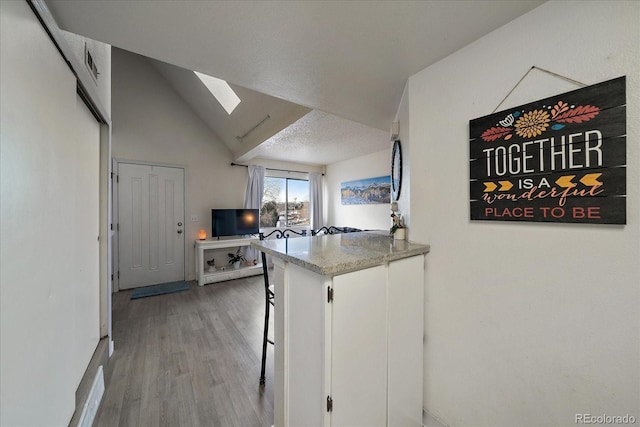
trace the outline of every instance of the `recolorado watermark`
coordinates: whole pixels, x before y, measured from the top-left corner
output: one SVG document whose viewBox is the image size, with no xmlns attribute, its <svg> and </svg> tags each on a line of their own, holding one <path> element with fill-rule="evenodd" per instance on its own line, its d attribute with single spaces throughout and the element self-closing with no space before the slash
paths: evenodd
<svg viewBox="0 0 640 427">
<path fill-rule="evenodd" d="M 600 415 L 586 414 L 575 414 L 575 424 L 609 425 L 636 424 L 636 418 L 632 415 L 627 414 L 625 415 L 610 415 L 604 414 Z"/>
</svg>

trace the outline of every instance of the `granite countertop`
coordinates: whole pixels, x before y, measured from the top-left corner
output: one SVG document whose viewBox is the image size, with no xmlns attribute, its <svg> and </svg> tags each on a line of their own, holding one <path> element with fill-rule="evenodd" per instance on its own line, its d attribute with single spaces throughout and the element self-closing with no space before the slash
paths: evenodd
<svg viewBox="0 0 640 427">
<path fill-rule="evenodd" d="M 415 243 L 404 240 L 395 240 L 385 232 L 357 232 L 331 235 L 324 235 L 312 237 L 298 237 L 286 239 L 273 239 L 251 242 L 251 246 L 272 256 L 277 257 L 322 275 L 337 275 L 359 270 L 383 264 L 390 261 L 428 253 L 430 249 L 429 245 Z"/>
</svg>

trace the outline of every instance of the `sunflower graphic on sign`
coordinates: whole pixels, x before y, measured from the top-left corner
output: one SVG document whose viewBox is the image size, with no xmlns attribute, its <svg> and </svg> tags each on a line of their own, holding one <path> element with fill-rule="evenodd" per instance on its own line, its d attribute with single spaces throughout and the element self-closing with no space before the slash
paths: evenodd
<svg viewBox="0 0 640 427">
<path fill-rule="evenodd" d="M 582 123 L 591 120 L 599 114 L 600 108 L 596 106 L 587 105 L 581 106 L 570 105 L 562 100 L 552 107 L 549 105 L 548 110 L 542 109 L 536 109 L 528 111 L 516 111 L 508 115 L 494 126 L 484 131 L 481 136 L 484 141 L 489 142 L 495 141 L 500 139 L 509 140 L 512 136 L 514 131 L 520 138 L 530 138 L 539 136 L 549 129 L 556 131 L 564 128 L 566 124 L 577 123 Z"/>
</svg>

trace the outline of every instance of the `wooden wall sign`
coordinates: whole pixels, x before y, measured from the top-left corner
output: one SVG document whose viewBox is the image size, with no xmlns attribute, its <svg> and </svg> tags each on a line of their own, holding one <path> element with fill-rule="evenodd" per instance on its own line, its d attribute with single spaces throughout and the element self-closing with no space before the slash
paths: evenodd
<svg viewBox="0 0 640 427">
<path fill-rule="evenodd" d="M 626 81 L 625 76 L 517 107 L 470 121 L 470 212 L 472 220 L 481 220 L 626 224 Z"/>
</svg>

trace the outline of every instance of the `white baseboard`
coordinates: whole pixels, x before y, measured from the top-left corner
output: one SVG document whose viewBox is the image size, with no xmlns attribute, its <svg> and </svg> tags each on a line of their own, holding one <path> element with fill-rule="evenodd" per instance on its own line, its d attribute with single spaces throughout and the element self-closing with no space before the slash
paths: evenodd
<svg viewBox="0 0 640 427">
<path fill-rule="evenodd" d="M 110 339 L 109 342 L 109 346 L 108 357 L 110 358 L 112 356 L 115 349 L 114 341 Z"/>
<path fill-rule="evenodd" d="M 95 376 L 89 395 L 85 403 L 77 425 L 79 427 L 92 427 L 96 415 L 105 390 L 105 387 L 103 371 L 103 366 L 100 365 Z"/>
</svg>

